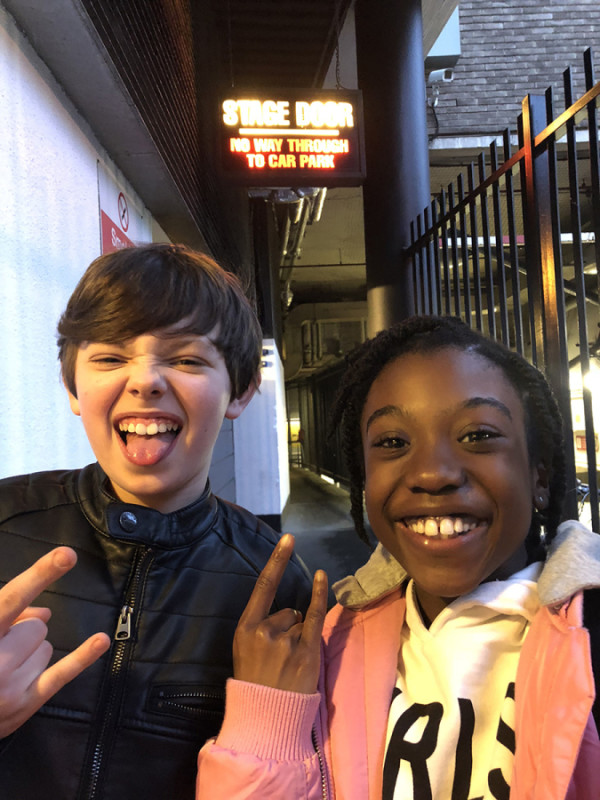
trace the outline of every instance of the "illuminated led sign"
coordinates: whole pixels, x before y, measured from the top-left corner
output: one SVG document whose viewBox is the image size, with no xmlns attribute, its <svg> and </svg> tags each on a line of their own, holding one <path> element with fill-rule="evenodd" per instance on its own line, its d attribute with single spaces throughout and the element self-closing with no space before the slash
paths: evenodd
<svg viewBox="0 0 600 800">
<path fill-rule="evenodd" d="M 355 91 L 278 90 L 261 95 L 237 94 L 232 89 L 232 94 L 222 100 L 220 112 L 221 126 L 222 166 L 231 178 L 250 186 L 349 186 L 361 184 L 365 176 L 364 159 L 361 92 Z"/>
</svg>

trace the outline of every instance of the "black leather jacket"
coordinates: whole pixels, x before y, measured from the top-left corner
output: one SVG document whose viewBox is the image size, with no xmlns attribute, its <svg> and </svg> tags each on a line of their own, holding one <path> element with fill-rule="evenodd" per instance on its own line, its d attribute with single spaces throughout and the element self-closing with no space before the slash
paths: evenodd
<svg viewBox="0 0 600 800">
<path fill-rule="evenodd" d="M 14 734 L 0 744 L 0 796 L 6 800 L 138 800 L 183 800 L 194 797 L 197 751 L 204 741 L 218 732 L 223 714 L 225 681 L 232 673 L 232 640 L 235 627 L 257 578 L 277 539 L 277 534 L 247 511 L 217 499 L 208 488 L 197 502 L 167 516 L 148 508 L 118 502 L 110 492 L 106 477 L 97 464 L 78 471 L 39 473 L 0 481 L 0 586 L 58 544 L 70 545 L 78 552 L 78 565 L 43 594 L 36 603 L 52 608 L 48 639 L 54 645 L 54 659 L 65 655 L 95 631 L 105 631 L 114 637 L 110 651 L 60 692 Z M 299 561 L 289 566 L 273 607 L 307 608 L 311 583 Z"/>
</svg>

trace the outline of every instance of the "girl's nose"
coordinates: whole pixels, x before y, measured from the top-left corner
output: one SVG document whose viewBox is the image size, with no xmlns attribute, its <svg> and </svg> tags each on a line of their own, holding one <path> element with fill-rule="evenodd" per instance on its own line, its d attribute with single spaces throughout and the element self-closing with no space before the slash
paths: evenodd
<svg viewBox="0 0 600 800">
<path fill-rule="evenodd" d="M 158 397 L 165 393 L 167 387 L 167 383 L 162 371 L 159 366 L 154 364 L 141 363 L 139 364 L 132 364 L 128 380 L 127 387 L 128 391 L 135 396 L 146 397 Z"/>
<path fill-rule="evenodd" d="M 450 444 L 438 442 L 429 446 L 422 446 L 414 451 L 406 465 L 407 469 L 407 485 L 414 493 L 444 494 L 454 491 L 464 484 L 465 474 L 462 464 Z"/>
</svg>

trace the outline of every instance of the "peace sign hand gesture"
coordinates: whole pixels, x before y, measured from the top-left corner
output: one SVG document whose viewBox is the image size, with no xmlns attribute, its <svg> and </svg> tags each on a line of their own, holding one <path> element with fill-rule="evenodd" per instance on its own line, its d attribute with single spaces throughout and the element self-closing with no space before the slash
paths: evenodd
<svg viewBox="0 0 600 800">
<path fill-rule="evenodd" d="M 303 622 L 301 612 L 291 609 L 283 609 L 269 616 L 269 611 L 286 567 L 294 548 L 294 537 L 286 533 L 280 540 L 260 575 L 236 630 L 233 647 L 234 677 L 239 680 L 285 690 L 309 694 L 316 692 L 320 665 L 320 640 L 327 608 L 327 576 L 321 569 L 316 572 L 313 581 L 312 599 Z"/>
<path fill-rule="evenodd" d="M 52 645 L 46 640 L 47 630 L 46 623 L 51 616 L 48 608 L 31 607 L 30 603 L 48 586 L 70 570 L 76 564 L 76 554 L 71 548 L 59 547 L 42 557 L 29 568 L 9 582 L 0 591 L 0 738 L 8 736 L 24 723 L 55 693 L 97 659 L 111 645 L 107 634 L 98 633 L 88 639 L 71 653 L 46 669 L 52 654 Z"/>
</svg>

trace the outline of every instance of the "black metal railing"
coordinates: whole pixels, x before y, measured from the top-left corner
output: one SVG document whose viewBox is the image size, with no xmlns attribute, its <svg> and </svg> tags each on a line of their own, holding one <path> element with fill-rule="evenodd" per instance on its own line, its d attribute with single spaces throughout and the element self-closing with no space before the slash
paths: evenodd
<svg viewBox="0 0 600 800">
<path fill-rule="evenodd" d="M 564 417 L 567 454 L 569 479 L 565 515 L 576 516 L 582 510 L 580 483 L 588 488 L 583 508 L 594 530 L 600 531 L 597 467 L 598 437 L 595 433 L 593 391 L 590 385 L 600 353 L 599 317 L 600 211 L 600 186 L 597 107 L 600 94 L 600 83 L 595 82 L 591 51 L 584 52 L 585 93 L 574 101 L 571 69 L 564 72 L 564 110 L 556 115 L 551 89 L 542 96 L 528 95 L 524 100 L 515 135 L 506 130 L 484 153 L 439 194 L 411 225 L 412 244 L 404 264 L 413 269 L 416 313 L 458 315 L 471 325 L 521 353 L 547 374 Z"/>
</svg>

